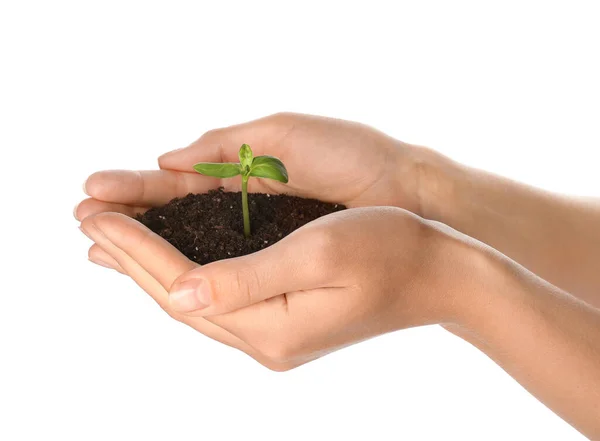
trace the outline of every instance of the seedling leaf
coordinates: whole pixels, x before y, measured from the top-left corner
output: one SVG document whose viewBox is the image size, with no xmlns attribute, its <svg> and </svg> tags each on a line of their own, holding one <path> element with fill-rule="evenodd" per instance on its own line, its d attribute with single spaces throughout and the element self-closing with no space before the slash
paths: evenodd
<svg viewBox="0 0 600 441">
<path fill-rule="evenodd" d="M 200 163 L 195 165 L 194 166 L 194 170 L 201 174 L 208 176 L 223 178 L 227 178 L 236 176 L 241 174 L 240 165 L 236 163 Z"/>
<path fill-rule="evenodd" d="M 240 163 L 198 163 L 193 166 L 194 170 L 201 174 L 214 177 L 225 178 L 233 177 L 238 175 L 242 175 L 242 206 L 244 229 L 244 236 L 250 237 L 250 222 L 248 202 L 248 191 L 247 187 L 250 176 L 273 179 L 284 183 L 288 183 L 288 173 L 283 163 L 277 158 L 268 155 L 254 157 L 251 149 L 248 144 L 243 144 L 240 149 L 238 155 Z"/>
<path fill-rule="evenodd" d="M 247 172 L 250 168 L 252 164 L 253 160 L 253 152 L 248 144 L 243 144 L 239 151 L 239 158 L 240 162 L 243 172 Z"/>
<path fill-rule="evenodd" d="M 288 183 L 288 173 L 282 161 L 272 156 L 264 155 L 266 156 L 261 156 L 255 157 L 250 170 L 250 176 L 273 179 L 284 183 Z"/>
</svg>

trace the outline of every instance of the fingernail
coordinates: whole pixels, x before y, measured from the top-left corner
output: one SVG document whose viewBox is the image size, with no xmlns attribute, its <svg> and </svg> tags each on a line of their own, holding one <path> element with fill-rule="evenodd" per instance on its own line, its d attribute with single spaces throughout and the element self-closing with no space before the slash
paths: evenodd
<svg viewBox="0 0 600 441">
<path fill-rule="evenodd" d="M 80 204 L 81 203 L 77 203 L 74 208 L 73 211 L 73 215 L 76 220 L 79 220 L 77 216 L 77 210 Z"/>
<path fill-rule="evenodd" d="M 112 265 L 100 259 L 89 257 L 91 258 L 88 258 L 89 261 L 100 266 L 111 269 L 115 269 Z"/>
<path fill-rule="evenodd" d="M 90 176 L 88 176 L 84 182 L 83 180 L 83 185 L 81 187 L 86 195 L 90 196 L 90 194 L 87 190 L 87 184 L 90 179 Z"/>
<path fill-rule="evenodd" d="M 189 312 L 205 308 L 210 305 L 211 297 L 210 288 L 208 282 L 203 279 L 192 279 L 179 284 L 176 290 L 170 293 L 169 298 L 170 306 L 174 309 L 181 312 Z"/>
<path fill-rule="evenodd" d="M 91 241 L 98 242 L 103 240 L 107 240 L 107 239 L 103 232 L 99 229 L 92 223 L 88 223 L 84 228 L 82 224 L 79 228 L 83 234 L 87 236 Z"/>
<path fill-rule="evenodd" d="M 169 156 L 185 149 L 187 147 L 181 147 L 183 148 L 178 148 L 170 151 L 159 156 L 159 161 Z"/>
<path fill-rule="evenodd" d="M 91 240 L 93 240 L 91 236 L 80 226 L 78 227 L 81 232 L 87 237 Z"/>
<path fill-rule="evenodd" d="M 180 151 L 184 149 L 186 147 L 180 147 L 182 148 L 177 148 L 170 151 L 166 153 L 165 154 L 165 155 L 169 155 Z"/>
</svg>

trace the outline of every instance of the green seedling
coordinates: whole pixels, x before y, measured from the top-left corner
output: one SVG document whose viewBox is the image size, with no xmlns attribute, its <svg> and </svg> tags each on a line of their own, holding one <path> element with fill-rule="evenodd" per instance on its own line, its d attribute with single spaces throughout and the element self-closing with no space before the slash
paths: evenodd
<svg viewBox="0 0 600 441">
<path fill-rule="evenodd" d="M 194 170 L 199 173 L 207 176 L 223 178 L 227 178 L 234 177 L 238 175 L 242 175 L 242 200 L 244 231 L 246 237 L 250 237 L 250 219 L 249 214 L 247 189 L 248 181 L 251 176 L 276 180 L 284 183 L 288 183 L 288 173 L 282 161 L 275 157 L 266 155 L 254 157 L 251 149 L 249 145 L 243 144 L 239 151 L 239 163 L 199 163 L 194 165 Z"/>
</svg>

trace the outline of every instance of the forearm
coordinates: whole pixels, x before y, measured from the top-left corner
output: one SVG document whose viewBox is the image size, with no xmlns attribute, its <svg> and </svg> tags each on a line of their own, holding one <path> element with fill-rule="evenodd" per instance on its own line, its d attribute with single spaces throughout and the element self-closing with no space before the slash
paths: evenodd
<svg viewBox="0 0 600 441">
<path fill-rule="evenodd" d="M 553 284 L 600 308 L 600 201 L 580 198 L 571 198 L 547 192 L 488 173 L 460 165 L 428 149 L 416 148 L 420 180 L 419 187 L 422 216 L 444 223 L 495 248 Z"/>
<path fill-rule="evenodd" d="M 469 283 L 463 326 L 450 325 L 446 328 L 473 344 L 493 359 L 514 378 L 546 405 L 585 434 L 593 439 L 600 439 L 600 311 L 560 290 L 499 253 L 488 249 L 478 256 L 470 265 L 476 277 Z"/>
</svg>

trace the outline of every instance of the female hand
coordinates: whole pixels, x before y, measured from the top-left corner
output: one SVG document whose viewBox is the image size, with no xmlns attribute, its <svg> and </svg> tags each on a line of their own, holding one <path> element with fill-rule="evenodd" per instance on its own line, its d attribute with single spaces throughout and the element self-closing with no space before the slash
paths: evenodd
<svg viewBox="0 0 600 441">
<path fill-rule="evenodd" d="M 90 197 L 75 210 L 86 232 L 97 244 L 90 249 L 90 259 L 128 274 L 153 296 L 170 315 L 209 336 L 244 351 L 272 370 L 287 370 L 348 344 L 396 329 L 428 323 L 439 323 L 484 351 L 544 403 L 591 437 L 600 437 L 597 415 L 600 385 L 598 373 L 600 325 L 598 286 L 598 205 L 590 201 L 551 194 L 457 164 L 426 149 L 403 144 L 365 126 L 325 118 L 280 114 L 250 123 L 210 132 L 187 148 L 160 158 L 160 172 L 102 172 L 92 175 L 85 186 Z M 284 192 L 358 207 L 372 205 L 396 205 L 445 224 L 497 248 L 501 253 L 447 227 L 394 208 L 354 209 L 328 216 L 303 227 L 274 246 L 246 257 L 218 262 L 200 268 L 136 221 L 113 211 L 131 215 L 190 192 L 204 192 L 224 184 L 227 189 L 238 189 L 239 181 L 222 182 L 189 172 L 195 162 L 235 160 L 235 152 L 244 141 L 252 144 L 257 154 L 270 153 L 283 158 L 292 176 L 289 185 L 253 180 L 250 191 Z M 190 279 L 207 280 L 211 289 L 209 306 L 200 309 L 204 297 L 190 297 Z M 540 278 L 509 258 L 516 260 L 551 283 Z"/>
<path fill-rule="evenodd" d="M 201 267 L 190 261 L 164 240 L 137 222 L 121 214 L 105 213 L 86 218 L 82 224 L 83 231 L 174 318 L 212 337 L 244 351 L 272 370 L 286 370 L 353 343 L 381 334 L 408 327 L 434 323 L 461 323 L 462 293 L 469 292 L 458 274 L 465 274 L 467 242 L 443 226 L 426 221 L 402 209 L 387 207 L 351 209 L 323 217 L 306 225 L 272 246 L 251 255 L 211 263 Z"/>
<path fill-rule="evenodd" d="M 103 212 L 116 212 L 131 216 L 189 193 L 202 193 L 223 185 L 228 190 L 239 190 L 240 179 L 221 180 L 196 174 L 192 167 L 196 162 L 237 161 L 237 153 L 242 143 L 250 143 L 257 155 L 266 153 L 280 157 L 285 163 L 290 173 L 290 182 L 285 186 L 277 182 L 257 179 L 250 180 L 249 192 L 285 193 L 343 203 L 350 207 L 370 205 L 392 205 L 400 203 L 416 212 L 419 205 L 416 188 L 417 181 L 413 147 L 395 140 L 369 127 L 360 124 L 333 119 L 304 115 L 281 113 L 237 126 L 210 131 L 186 148 L 165 154 L 159 160 L 160 171 L 107 171 L 95 173 L 87 179 L 84 190 L 91 197 L 81 202 L 75 209 L 75 216 L 79 221 Z M 170 265 L 163 265 L 164 277 L 155 279 L 136 264 L 125 269 L 109 254 L 96 244 L 89 249 L 89 258 L 93 262 L 130 275 L 163 306 L 169 284 L 160 284 L 155 280 L 173 280 L 179 275 L 196 266 L 173 249 L 169 257 L 173 259 L 178 274 L 169 271 Z M 215 339 L 243 350 L 260 360 L 258 353 L 232 334 L 206 321 L 194 321 L 192 326 Z M 129 220 L 127 225 L 136 229 L 142 226 Z M 169 310 L 179 320 L 186 321 L 189 319 Z M 275 366 L 271 363 L 273 369 L 286 368 Z"/>
<path fill-rule="evenodd" d="M 256 155 L 267 154 L 278 157 L 285 163 L 291 180 L 285 185 L 275 181 L 256 179 L 250 180 L 249 192 L 283 193 L 337 203 L 352 207 L 380 205 L 399 206 L 419 214 L 418 163 L 419 149 L 391 138 L 380 132 L 361 124 L 328 118 L 297 114 L 281 113 L 243 124 L 208 132 L 188 147 L 165 154 L 159 158 L 160 171 L 107 171 L 95 173 L 86 180 L 85 191 L 91 198 L 84 201 L 77 207 L 75 215 L 80 221 L 91 214 L 108 211 L 120 212 L 131 215 L 190 193 L 202 193 L 222 185 L 227 190 L 240 191 L 240 177 L 223 180 L 199 175 L 193 169 L 194 164 L 200 162 L 237 162 L 238 150 L 243 143 L 250 144 Z"/>
</svg>

